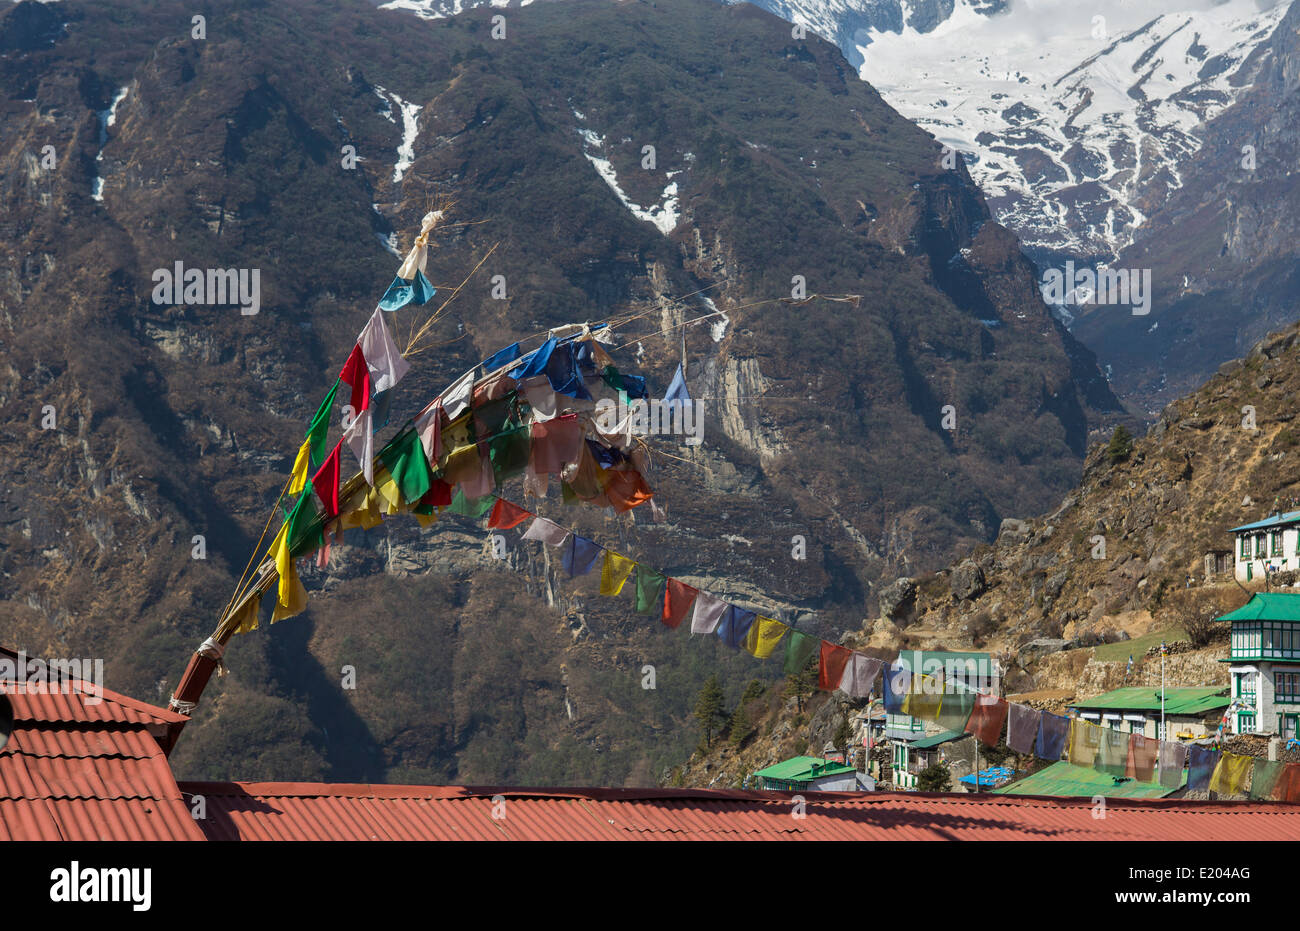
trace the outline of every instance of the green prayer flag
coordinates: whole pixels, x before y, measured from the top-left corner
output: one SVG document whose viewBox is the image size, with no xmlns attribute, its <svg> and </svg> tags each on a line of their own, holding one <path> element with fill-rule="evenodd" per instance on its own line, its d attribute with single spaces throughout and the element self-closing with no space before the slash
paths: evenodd
<svg viewBox="0 0 1300 931">
<path fill-rule="evenodd" d="M 392 476 L 402 494 L 404 502 L 417 503 L 432 488 L 432 476 L 418 432 L 411 430 L 397 437 L 381 452 L 381 460 Z"/>
<path fill-rule="evenodd" d="M 936 724 L 947 730 L 964 731 L 974 709 L 976 698 L 976 693 L 969 691 L 959 683 L 946 679 Z"/>
<path fill-rule="evenodd" d="M 292 508 L 286 515 L 285 521 L 288 526 L 287 538 L 290 556 L 296 557 L 319 548 L 324 544 L 323 524 L 319 519 L 323 512 L 316 499 L 312 482 L 308 478 L 305 488 Z"/>
<path fill-rule="evenodd" d="M 1281 775 L 1286 764 L 1281 761 L 1271 761 L 1256 759 L 1254 763 L 1251 784 L 1248 795 L 1250 799 L 1265 800 L 1271 800 L 1277 782 Z"/>
<path fill-rule="evenodd" d="M 476 518 L 480 518 L 489 512 L 494 505 L 497 498 L 496 494 L 489 494 L 478 498 L 470 499 L 465 496 L 462 488 L 458 487 L 449 509 L 451 513 Z"/>
<path fill-rule="evenodd" d="M 330 418 L 339 383 L 337 379 L 311 420 L 306 436 L 311 445 L 310 456 L 313 468 L 319 467 L 327 454 L 326 445 Z"/>
<path fill-rule="evenodd" d="M 791 629 L 787 644 L 784 665 L 784 674 L 789 675 L 796 675 L 803 671 L 820 647 L 820 640 L 816 638 Z"/>
<path fill-rule="evenodd" d="M 634 609 L 636 613 L 646 615 L 655 613 L 666 579 L 663 574 L 653 569 L 638 564 L 636 568 L 636 601 Z"/>
</svg>

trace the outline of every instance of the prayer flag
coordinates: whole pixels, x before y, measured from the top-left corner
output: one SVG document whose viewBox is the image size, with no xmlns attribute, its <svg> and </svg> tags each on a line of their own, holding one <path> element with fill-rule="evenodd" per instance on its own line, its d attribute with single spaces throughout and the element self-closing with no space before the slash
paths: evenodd
<svg viewBox="0 0 1300 931">
<path fill-rule="evenodd" d="M 1249 798 L 1257 800 L 1272 800 L 1274 791 L 1286 764 L 1280 761 L 1255 760 L 1253 767 L 1249 792 Z"/>
<path fill-rule="evenodd" d="M 635 562 L 611 550 L 605 549 L 601 575 L 600 594 L 604 596 L 615 596 L 620 593 L 626 581 L 636 566 Z"/>
<path fill-rule="evenodd" d="M 325 452 L 329 422 L 338 388 L 338 383 L 336 379 L 329 391 L 311 420 L 307 432 L 307 438 L 311 445 L 310 460 L 313 465 L 322 462 Z"/>
<path fill-rule="evenodd" d="M 995 746 L 999 743 L 1004 723 L 1008 717 L 1009 704 L 996 696 L 980 694 L 976 699 L 972 713 L 965 728 L 965 732 L 973 735 L 979 742 L 988 746 Z"/>
<path fill-rule="evenodd" d="M 871 694 L 874 684 L 884 665 L 881 660 L 854 652 L 845 668 L 838 688 L 852 698 L 866 698 Z"/>
<path fill-rule="evenodd" d="M 666 585 L 661 621 L 667 626 L 674 629 L 682 623 L 695 600 L 699 590 L 676 579 L 668 578 Z"/>
<path fill-rule="evenodd" d="M 456 492 L 449 509 L 452 513 L 476 519 L 481 518 L 490 511 L 497 499 L 493 496 L 489 495 L 480 496 L 471 498 L 466 493 L 464 489 L 460 488 Z"/>
<path fill-rule="evenodd" d="M 290 523 L 286 520 L 272 544 L 271 549 L 278 575 L 277 602 L 272 614 L 272 622 L 299 614 L 306 608 L 306 592 L 297 574 L 293 559 L 289 552 L 289 539 Z"/>
<path fill-rule="evenodd" d="M 562 559 L 562 565 L 565 571 L 572 577 L 588 574 L 594 567 L 603 550 L 603 548 L 591 540 L 575 534 L 571 534 L 570 543 L 565 549 Z"/>
<path fill-rule="evenodd" d="M 636 601 L 634 610 L 637 614 L 648 615 L 654 613 L 665 584 L 665 575 L 655 570 L 638 564 L 636 568 Z"/>
<path fill-rule="evenodd" d="M 1188 751 L 1188 777 L 1187 786 L 1189 790 L 1198 791 L 1208 791 L 1210 787 L 1210 782 L 1218 760 L 1218 754 L 1209 749 L 1198 746 L 1189 746 Z"/>
<path fill-rule="evenodd" d="M 292 468 L 291 479 L 288 488 L 288 494 L 297 495 L 305 488 L 310 472 L 310 463 L 311 441 L 308 439 L 303 441 L 297 454 Z"/>
<path fill-rule="evenodd" d="M 1220 795 L 1240 795 L 1245 793 L 1252 763 L 1252 757 L 1223 751 L 1217 764 L 1212 773 L 1208 789 Z"/>
<path fill-rule="evenodd" d="M 1065 751 L 1067 739 L 1070 733 L 1071 721 L 1068 717 L 1042 712 L 1039 717 L 1039 727 L 1035 747 L 1035 755 L 1045 760 L 1056 761 L 1060 760 Z"/>
<path fill-rule="evenodd" d="M 1300 802 L 1300 764 L 1292 763 L 1286 763 L 1273 788 L 1272 796 L 1273 800 L 1295 803 Z"/>
<path fill-rule="evenodd" d="M 321 465 L 311 480 L 315 492 L 322 503 L 326 520 L 331 519 L 339 515 L 340 471 L 340 451 L 343 440 L 340 440 Z"/>
<path fill-rule="evenodd" d="M 910 690 L 911 676 L 910 670 L 901 664 L 893 663 L 885 671 L 883 683 L 883 699 L 886 712 L 892 714 L 902 714 L 907 694 Z"/>
<path fill-rule="evenodd" d="M 747 652 L 759 659 L 767 659 L 774 653 L 776 648 L 789 629 L 786 625 L 779 621 L 759 616 L 746 636 L 743 646 Z"/>
<path fill-rule="evenodd" d="M 706 592 L 698 592 L 695 598 L 691 632 L 705 634 L 713 633 L 728 605 L 727 603 Z"/>
<path fill-rule="evenodd" d="M 835 645 L 821 640 L 820 653 L 818 689 L 829 691 L 837 688 L 843 676 L 844 669 L 852 655 L 852 651 L 842 646 Z"/>
<path fill-rule="evenodd" d="M 946 730 L 959 731 L 964 732 L 972 714 L 978 693 L 968 689 L 954 681 L 944 681 L 944 691 L 937 718 L 937 724 Z"/>
<path fill-rule="evenodd" d="M 1112 776 L 1121 777 L 1125 775 L 1128 758 L 1129 744 L 1129 735 L 1110 727 L 1101 727 L 1100 741 L 1094 763 L 1094 769 Z"/>
<path fill-rule="evenodd" d="M 734 649 L 739 649 L 757 616 L 756 612 L 744 609 L 734 605 L 728 605 L 715 631 L 726 645 Z"/>
<path fill-rule="evenodd" d="M 498 497 L 490 515 L 488 529 L 510 529 L 521 523 L 530 516 L 530 512 Z"/>
<path fill-rule="evenodd" d="M 380 454 L 380 459 L 391 475 L 406 502 L 419 502 L 432 487 L 432 474 L 417 431 L 410 430 L 398 435 Z"/>
<path fill-rule="evenodd" d="M 379 301 L 379 308 L 387 312 L 393 312 L 410 303 L 425 304 L 436 294 L 436 290 L 421 270 L 416 270 L 413 278 L 395 277 L 393 281 Z"/>
<path fill-rule="evenodd" d="M 1008 726 L 1007 743 L 1009 748 L 1018 754 L 1027 755 L 1035 752 L 1037 739 L 1040 728 L 1040 718 L 1041 714 L 1038 710 L 1014 703 L 1008 703 Z M 1059 752 L 1056 759 L 1060 757 Z"/>
<path fill-rule="evenodd" d="M 522 540 L 538 540 L 552 546 L 558 546 L 563 543 L 568 534 L 567 530 L 550 520 L 542 517 L 536 517 L 523 535 Z"/>
<path fill-rule="evenodd" d="M 1157 758 L 1159 751 L 1159 741 L 1139 733 L 1132 733 L 1129 737 L 1129 743 L 1125 774 L 1143 782 L 1155 782 Z"/>
<path fill-rule="evenodd" d="M 908 693 L 904 702 L 903 711 L 907 715 L 929 721 L 937 721 L 943 697 L 941 681 L 935 678 L 927 675 L 913 675 Z"/>
<path fill-rule="evenodd" d="M 1183 783 L 1183 775 L 1187 754 L 1186 747 L 1174 741 L 1163 741 L 1159 741 L 1159 783 L 1166 788 L 1178 789 Z"/>
<path fill-rule="evenodd" d="M 818 651 L 820 642 L 817 638 L 805 634 L 795 629 L 791 629 L 787 644 L 783 667 L 783 672 L 787 675 L 796 675 L 802 672 L 809 664 L 814 654 Z"/>
<path fill-rule="evenodd" d="M 1078 717 L 1070 719 L 1069 730 L 1068 759 L 1071 764 L 1093 768 L 1096 761 L 1102 738 L 1102 728 Z M 1043 718 L 1053 717 L 1045 714 Z"/>
</svg>

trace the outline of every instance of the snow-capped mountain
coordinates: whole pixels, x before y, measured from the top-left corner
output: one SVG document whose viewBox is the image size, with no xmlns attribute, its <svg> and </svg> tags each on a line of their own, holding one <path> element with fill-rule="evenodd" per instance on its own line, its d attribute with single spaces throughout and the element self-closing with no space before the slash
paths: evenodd
<svg viewBox="0 0 1300 931">
<path fill-rule="evenodd" d="M 853 57 L 861 73 L 895 108 L 962 153 L 997 217 L 1017 233 L 1030 251 L 1109 258 L 1129 243 L 1146 216 L 1182 184 L 1181 166 L 1201 147 L 1201 125 L 1225 109 L 1250 82 L 1247 58 L 1270 36 L 1290 1 L 1229 0 L 1214 4 L 1189 0 L 1154 0 L 1138 3 L 1115 0 L 924 0 L 857 0 L 872 11 L 852 33 Z M 818 31 L 826 22 L 809 16 L 815 1 L 759 0 L 760 4 Z M 824 3 L 828 13 L 840 0 Z"/>
<path fill-rule="evenodd" d="M 756 5 L 834 42 L 859 72 L 892 106 L 962 154 L 999 220 L 1016 232 L 1029 252 L 1042 260 L 1055 254 L 1108 260 L 1129 244 L 1146 217 L 1182 185 L 1181 167 L 1202 146 L 1202 124 L 1227 108 L 1250 83 L 1251 53 L 1269 37 L 1291 0 L 751 0 Z M 383 8 L 406 10 L 426 18 L 441 18 L 485 3 L 481 0 L 389 0 Z M 495 7 L 526 5 L 534 0 L 487 0 Z"/>
</svg>

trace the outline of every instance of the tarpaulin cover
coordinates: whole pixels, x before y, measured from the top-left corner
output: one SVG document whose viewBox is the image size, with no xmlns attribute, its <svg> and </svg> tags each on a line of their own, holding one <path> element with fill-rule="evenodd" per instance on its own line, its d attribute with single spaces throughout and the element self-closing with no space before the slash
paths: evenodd
<svg viewBox="0 0 1300 931">
<path fill-rule="evenodd" d="M 972 734 L 980 743 L 990 746 L 996 746 L 999 742 L 1003 726 L 1008 717 L 1009 704 L 996 696 L 988 695 L 978 695 L 965 729 L 966 733 Z"/>
<path fill-rule="evenodd" d="M 1070 718 L 1043 712 L 1040 716 L 1034 752 L 1039 758 L 1052 761 L 1059 761 L 1065 753 L 1066 745 L 1070 730 Z"/>
<path fill-rule="evenodd" d="M 1188 766 L 1189 772 L 1187 785 L 1189 790 L 1202 791 L 1208 791 L 1211 778 L 1219 759 L 1219 754 L 1207 748 L 1196 746 L 1190 746 L 1188 756 Z"/>
<path fill-rule="evenodd" d="M 1159 741 L 1138 733 L 1131 733 L 1129 737 L 1128 754 L 1125 771 L 1126 775 L 1143 782 L 1155 782 L 1156 763 L 1159 751 Z"/>
<path fill-rule="evenodd" d="M 1018 704 L 1009 704 L 1009 711 L 1007 744 L 1010 749 L 1019 754 L 1034 754 L 1040 727 L 1040 711 Z"/>
<path fill-rule="evenodd" d="M 669 578 L 666 585 L 664 603 L 661 618 L 663 623 L 671 628 L 676 628 L 682 623 L 695 600 L 698 590 L 676 579 Z"/>
<path fill-rule="evenodd" d="M 846 648 L 822 641 L 820 648 L 819 681 L 819 688 L 825 691 L 835 690 L 842 678 L 844 669 L 853 652 Z"/>
<path fill-rule="evenodd" d="M 782 671 L 787 675 L 796 675 L 800 673 L 807 667 L 819 648 L 820 641 L 816 638 L 792 629 L 787 644 Z"/>
<path fill-rule="evenodd" d="M 1187 748 L 1183 745 L 1174 741 L 1159 741 L 1159 783 L 1166 788 L 1178 788 L 1182 783 L 1182 776 L 1187 758 Z"/>
</svg>

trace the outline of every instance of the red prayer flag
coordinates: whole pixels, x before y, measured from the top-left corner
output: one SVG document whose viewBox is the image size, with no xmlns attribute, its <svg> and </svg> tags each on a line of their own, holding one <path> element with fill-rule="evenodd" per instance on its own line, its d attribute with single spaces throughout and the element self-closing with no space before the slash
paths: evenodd
<svg viewBox="0 0 1300 931">
<path fill-rule="evenodd" d="M 371 387 L 369 368 L 358 343 L 353 349 L 338 378 L 351 386 L 350 406 L 354 417 L 369 408 Z"/>
<path fill-rule="evenodd" d="M 331 519 L 339 514 L 340 453 L 343 440 L 340 440 L 326 458 L 312 479 L 312 486 L 324 508 L 326 520 Z"/>
<path fill-rule="evenodd" d="M 624 469 L 605 469 L 605 494 L 615 512 L 621 513 L 632 509 L 650 500 L 653 494 L 645 480 L 637 470 L 629 466 Z"/>
<path fill-rule="evenodd" d="M 661 620 L 667 627 L 674 628 L 679 626 L 685 618 L 691 607 L 698 593 L 697 589 L 673 578 L 667 578 Z"/>
<path fill-rule="evenodd" d="M 989 695 L 979 695 L 965 729 L 966 733 L 973 735 L 981 743 L 988 746 L 996 746 L 999 742 L 1004 724 L 1009 712 L 1009 704 L 1002 699 Z"/>
<path fill-rule="evenodd" d="M 1292 763 L 1287 763 L 1284 767 L 1275 784 L 1271 796 L 1272 800 L 1296 803 L 1300 801 L 1300 764 Z"/>
<path fill-rule="evenodd" d="M 491 512 L 488 525 L 488 529 L 509 529 L 516 526 L 528 517 L 533 516 L 530 512 L 502 498 L 498 498 Z"/>
<path fill-rule="evenodd" d="M 1126 763 L 1125 775 L 1143 782 L 1154 782 L 1159 746 L 1159 741 L 1153 738 L 1148 738 L 1140 733 L 1131 733 L 1130 738 Z"/>
<path fill-rule="evenodd" d="M 818 688 L 829 691 L 838 689 L 845 668 L 853 652 L 845 647 L 835 645 L 821 640 Z"/>
<path fill-rule="evenodd" d="M 430 489 L 418 502 L 420 506 L 430 506 L 437 507 L 450 505 L 453 499 L 453 486 L 439 478 L 432 480 Z"/>
</svg>

